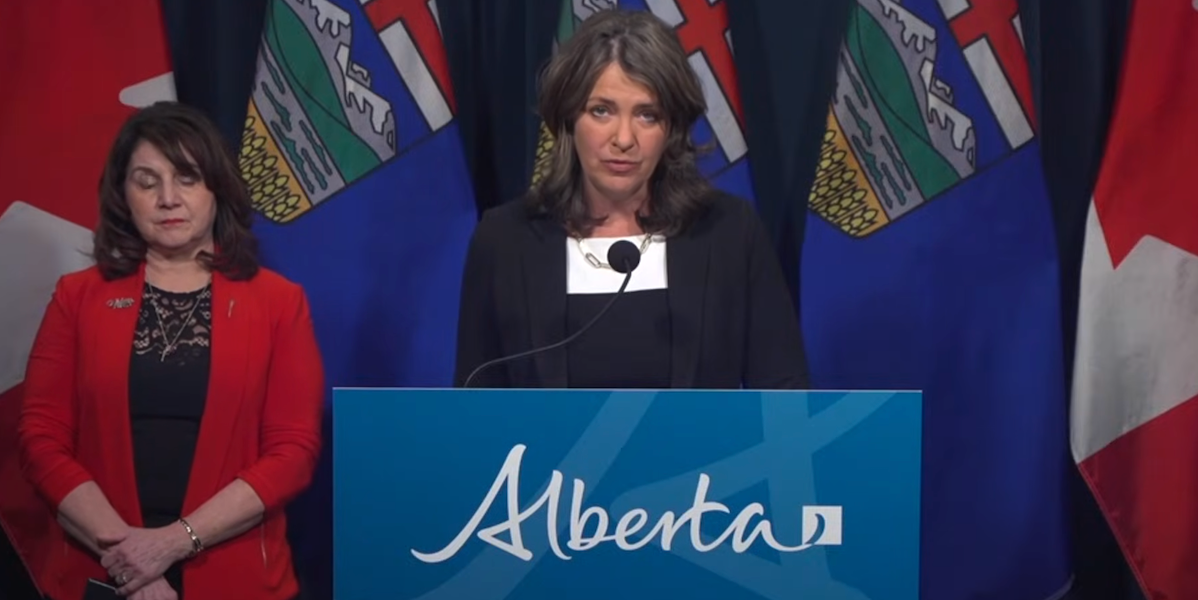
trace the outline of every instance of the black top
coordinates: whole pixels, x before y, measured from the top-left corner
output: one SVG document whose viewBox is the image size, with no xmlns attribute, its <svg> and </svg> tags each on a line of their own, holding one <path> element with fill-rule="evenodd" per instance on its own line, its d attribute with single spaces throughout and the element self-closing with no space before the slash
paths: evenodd
<svg viewBox="0 0 1198 600">
<path fill-rule="evenodd" d="M 573 388 L 630 389 L 658 389 L 670 387 L 670 351 L 671 331 L 667 289 L 626 292 L 593 327 L 567 347 L 568 367 L 567 386 Z M 593 318 L 611 299 L 614 293 L 602 294 L 570 294 L 567 303 L 567 332 L 572 335 Z"/>
<path fill-rule="evenodd" d="M 146 284 L 134 338 L 129 377 L 129 399 L 135 472 L 143 519 L 146 527 L 166 526 L 180 519 L 206 399 L 210 361 L 211 319 L 211 286 L 189 293 L 170 293 Z M 181 573 L 177 564 L 165 574 L 175 590 L 182 594 Z"/>
<path fill-rule="evenodd" d="M 666 240 L 668 290 L 664 290 L 670 331 L 668 351 L 659 353 L 669 360 L 668 379 L 661 387 L 703 389 L 803 389 L 809 385 L 796 310 L 782 275 L 772 243 L 753 207 L 743 200 L 717 191 L 708 198 L 706 212 L 684 233 Z M 458 331 L 455 385 L 461 386 L 470 372 L 485 361 L 559 342 L 567 336 L 574 321 L 567 295 L 566 236 L 563 226 L 549 219 L 529 216 L 521 202 L 510 202 L 487 211 L 472 236 L 463 275 Z M 591 387 L 615 387 L 612 352 L 590 354 L 596 362 L 592 376 L 576 372 L 577 361 L 569 346 L 508 362 L 481 372 L 471 385 L 478 387 L 549 388 L 575 387 L 581 375 Z M 583 342 L 596 330 L 617 327 L 618 315 L 609 314 L 578 342 Z"/>
</svg>

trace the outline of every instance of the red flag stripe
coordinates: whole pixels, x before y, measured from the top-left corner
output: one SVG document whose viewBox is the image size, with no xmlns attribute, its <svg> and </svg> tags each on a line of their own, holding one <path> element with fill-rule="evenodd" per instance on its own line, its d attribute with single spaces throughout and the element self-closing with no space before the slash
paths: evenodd
<svg viewBox="0 0 1198 600">
<path fill-rule="evenodd" d="M 1134 2 L 1119 93 L 1087 231 L 1080 301 L 1073 406 L 1073 449 L 1080 468 L 1147 597 L 1164 600 L 1198 599 L 1198 444 L 1193 433 L 1198 430 L 1198 351 L 1193 334 L 1198 318 L 1193 302 L 1198 295 L 1198 201 L 1188 182 L 1198 155 L 1198 79 L 1191 75 L 1198 70 L 1198 9 L 1188 0 Z"/>
<path fill-rule="evenodd" d="M 1096 494 L 1097 503 L 1109 520 L 1116 538 L 1129 561 L 1131 569 L 1144 589 L 1155 591 L 1147 597 L 1173 600 L 1198 598 L 1198 577 L 1195 573 L 1198 557 L 1196 542 L 1198 535 L 1198 447 L 1193 434 L 1198 430 L 1198 396 L 1169 412 L 1131 431 L 1081 463 L 1081 473 Z"/>
<path fill-rule="evenodd" d="M 1198 12 L 1189 1 L 1167 0 L 1135 3 L 1124 62 L 1125 66 L 1102 169 L 1095 190 L 1095 203 L 1116 268 L 1144 236 L 1153 236 L 1198 256 L 1198 196 L 1188 184 L 1198 160 L 1198 76 Z"/>
<path fill-rule="evenodd" d="M 121 103 L 121 91 L 171 71 L 158 0 L 125 0 L 115 3 L 78 2 L 74 0 L 39 0 L 6 3 L 0 23 L 0 49 L 5 57 L 4 85 L 20 92 L 0 95 L 0 174 L 0 216 L 19 201 L 90 230 L 94 226 L 98 213 L 96 185 L 114 135 L 134 108 Z M 0 393 L 0 518 L 1 523 L 42 589 L 60 574 L 44 572 L 45 557 L 54 550 L 46 542 L 55 539 L 46 533 L 57 527 L 48 508 L 25 481 L 20 470 L 16 431 L 20 408 L 20 387 Z M 0 344 L 28 343 L 14 338 L 0 331 Z M 61 265 L 42 265 L 49 277 Z M 26 300 L 44 305 L 48 298 L 37 299 L 26 293 Z M 22 355 L 19 348 L 9 355 Z M 60 241 L 41 240 L 52 245 Z"/>
</svg>

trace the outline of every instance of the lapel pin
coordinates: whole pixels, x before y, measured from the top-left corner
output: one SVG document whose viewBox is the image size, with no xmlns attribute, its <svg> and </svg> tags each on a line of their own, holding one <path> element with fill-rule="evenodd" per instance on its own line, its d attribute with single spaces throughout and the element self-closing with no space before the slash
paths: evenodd
<svg viewBox="0 0 1198 600">
<path fill-rule="evenodd" d="M 111 299 L 106 302 L 107 306 L 111 308 L 118 309 L 123 309 L 132 306 L 134 302 L 132 298 L 119 298 L 115 299 Z"/>
<path fill-rule="evenodd" d="M 227 317 L 231 318 L 232 313 L 234 304 L 235 302 L 234 300 L 230 300 L 228 307 Z"/>
</svg>

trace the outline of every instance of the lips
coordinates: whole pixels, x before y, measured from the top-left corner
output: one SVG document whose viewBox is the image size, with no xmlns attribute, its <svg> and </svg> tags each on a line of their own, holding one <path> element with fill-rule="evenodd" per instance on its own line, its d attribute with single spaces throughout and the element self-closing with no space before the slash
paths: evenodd
<svg viewBox="0 0 1198 600">
<path fill-rule="evenodd" d="M 603 163 L 608 170 L 617 174 L 634 172 L 637 169 L 638 163 L 630 161 L 603 161 Z"/>
<path fill-rule="evenodd" d="M 167 226 L 171 226 L 180 225 L 186 222 L 182 219 L 170 219 L 164 220 L 159 222 L 160 225 Z"/>
</svg>

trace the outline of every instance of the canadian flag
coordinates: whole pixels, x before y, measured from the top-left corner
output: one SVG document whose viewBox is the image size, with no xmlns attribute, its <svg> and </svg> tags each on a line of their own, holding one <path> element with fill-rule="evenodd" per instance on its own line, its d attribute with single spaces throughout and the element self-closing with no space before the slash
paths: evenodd
<svg viewBox="0 0 1198 600">
<path fill-rule="evenodd" d="M 0 79 L 6 89 L 0 100 L 0 238 L 0 388 L 0 522 L 30 571 L 40 577 L 45 546 L 38 543 L 53 524 L 52 516 L 22 476 L 16 441 L 24 370 L 36 331 L 57 279 L 63 274 L 90 266 L 91 231 L 98 214 L 97 185 L 110 146 L 122 122 L 138 107 L 175 96 L 158 0 L 122 0 L 118 2 L 79 2 L 75 0 L 39 0 L 6 3 L 0 26 Z"/>
<path fill-rule="evenodd" d="M 1071 428 L 1072 452 L 1147 597 L 1156 600 L 1190 600 L 1198 598 L 1198 196 L 1193 179 L 1198 166 L 1198 4 L 1191 0 L 1153 0 L 1134 3 L 1120 88 L 1106 153 L 1088 217 L 1082 272 Z"/>
</svg>

